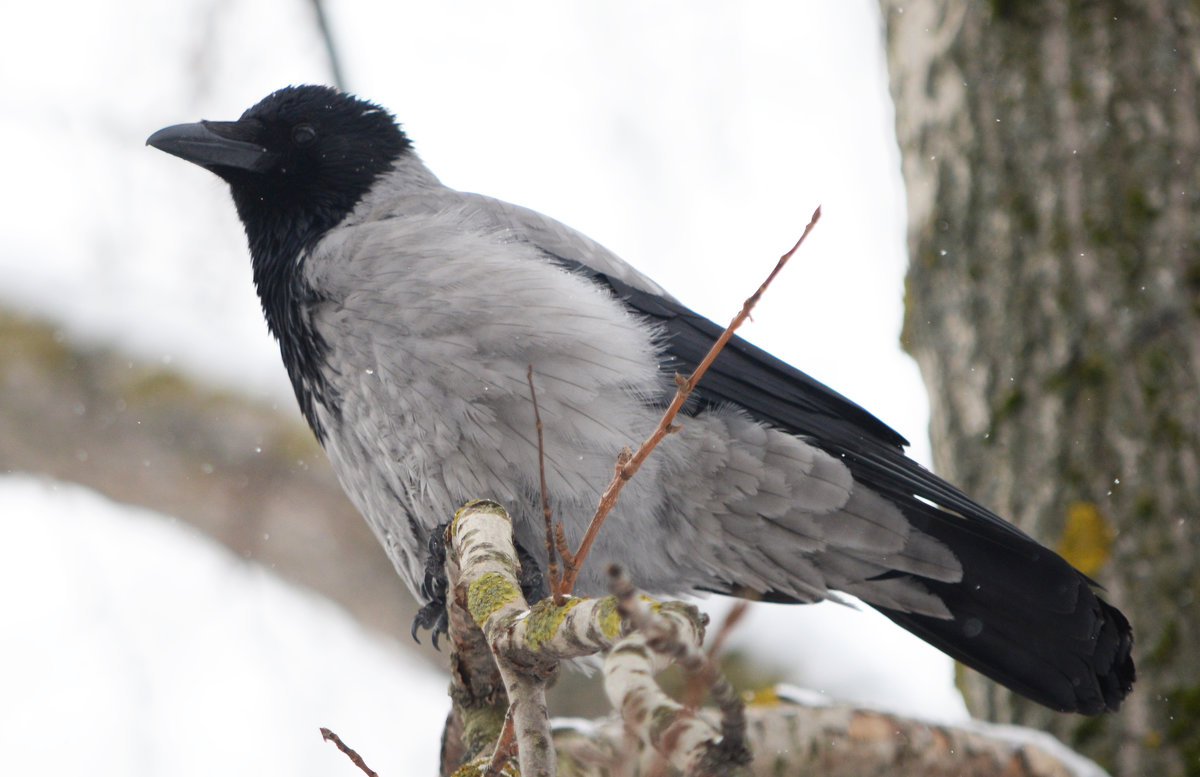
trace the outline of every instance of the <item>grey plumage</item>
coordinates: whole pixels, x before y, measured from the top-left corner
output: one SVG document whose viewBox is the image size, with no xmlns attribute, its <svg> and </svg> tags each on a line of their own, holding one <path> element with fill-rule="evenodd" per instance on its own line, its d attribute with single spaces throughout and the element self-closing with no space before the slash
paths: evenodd
<svg viewBox="0 0 1200 777">
<path fill-rule="evenodd" d="M 441 187 L 412 157 L 364 198 L 338 231 L 317 245 L 302 270 L 309 283 L 338 302 L 315 309 L 313 324 L 328 341 L 344 344 L 328 362 L 329 385 L 340 398 L 337 414 L 318 406 L 318 418 L 330 434 L 324 445 L 348 492 L 399 562 L 400 572 L 415 591 L 427 533 L 472 495 L 492 497 L 528 516 L 537 516 L 538 464 L 525 366 L 532 363 L 545 430 L 545 468 L 551 505 L 576 543 L 612 471 L 615 452 L 646 437 L 661 414 L 653 401 L 668 389 L 652 331 L 595 283 L 554 263 L 534 236 L 618 270 L 626 268 L 603 249 L 541 215 Z M 856 494 L 847 466 L 796 437 L 764 426 L 731 407 L 707 410 L 691 418 L 628 486 L 579 581 L 582 593 L 600 593 L 605 559 L 621 560 L 638 583 L 653 592 L 677 592 L 720 582 L 777 591 L 807 602 L 825 597 L 828 587 L 859 594 L 906 598 L 912 608 L 945 612 L 915 581 L 868 581 L 892 569 L 933 568 L 946 581 L 962 576 L 957 562 L 944 547 L 915 533 L 896 508 L 864 490 Z M 518 524 L 518 540 L 527 548 L 541 547 L 540 524 L 528 519 Z M 397 503 L 417 522 L 396 522 Z M 657 290 L 635 274 L 626 278 Z"/>
<path fill-rule="evenodd" d="M 443 186 L 421 162 L 403 133 L 379 107 L 321 87 L 294 87 L 274 93 L 235 122 L 168 127 L 151 137 L 150 144 L 203 165 L 228 181 L 249 238 L 259 292 L 301 405 L 351 498 L 370 524 L 409 587 L 419 597 L 427 538 L 468 498 L 496 498 L 517 516 L 517 543 L 544 560 L 538 490 L 538 456 L 525 366 L 533 367 L 545 433 L 545 467 L 550 503 L 575 544 L 612 472 L 615 453 L 647 436 L 673 389 L 672 373 L 695 362 L 718 330 L 598 244 L 540 213 Z M 678 434 L 667 439 L 629 485 L 598 539 L 576 590 L 601 594 L 603 561 L 618 560 L 641 588 L 665 594 L 704 590 L 804 603 L 850 592 L 956 657 L 1050 707 L 1091 712 L 1116 708 L 1133 681 L 1130 626 L 1119 612 L 1095 597 L 1087 577 L 902 454 L 903 439 L 852 402 L 742 340 L 735 340 L 698 391 Z"/>
</svg>

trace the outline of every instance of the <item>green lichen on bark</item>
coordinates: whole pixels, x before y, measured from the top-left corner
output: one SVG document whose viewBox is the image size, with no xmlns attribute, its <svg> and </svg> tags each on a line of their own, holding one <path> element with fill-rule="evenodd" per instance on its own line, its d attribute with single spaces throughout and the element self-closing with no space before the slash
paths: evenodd
<svg viewBox="0 0 1200 777">
<path fill-rule="evenodd" d="M 465 763 L 453 772 L 451 777 L 484 777 L 491 761 L 491 754 L 489 753 L 477 757 Z M 515 759 L 509 758 L 501 767 L 499 773 L 500 777 L 519 777 L 520 773 Z"/>
<path fill-rule="evenodd" d="M 570 598 L 565 601 L 563 605 L 555 605 L 551 599 L 546 599 L 533 604 L 525 621 L 525 640 L 528 647 L 535 650 L 539 648 L 554 637 L 568 612 L 584 600 L 579 598 Z"/>
<path fill-rule="evenodd" d="M 1200 730 L 1200 709 L 1186 689 L 1200 686 L 1200 666 L 1183 646 L 1200 644 L 1200 570 L 1193 561 L 1200 534 L 1200 372 L 1200 187 L 1194 185 L 1200 142 L 1200 5 L 1156 0 L 1120 5 L 1007 1 L 978 5 L 936 0 L 917 6 L 898 0 L 884 0 L 892 84 L 909 201 L 910 268 L 905 284 L 904 348 L 916 357 L 930 391 L 934 464 L 941 474 L 1045 543 L 1065 529 L 1067 555 L 1090 571 L 1134 624 L 1137 660 L 1146 667 L 1121 713 L 1085 721 L 1044 711 L 972 674 L 962 679 L 970 708 L 978 715 L 1047 728 L 1118 774 L 1180 777 L 1198 763 L 1188 732 Z"/>
<path fill-rule="evenodd" d="M 476 624 L 482 625 L 492 613 L 517 599 L 520 592 L 510 579 L 498 573 L 486 573 L 469 584 L 467 597 L 468 609 Z"/>
<path fill-rule="evenodd" d="M 1093 501 L 1076 501 L 1068 505 L 1066 518 L 1061 536 L 1055 548 L 1057 552 L 1078 569 L 1088 575 L 1096 575 L 1110 558 L 1112 545 L 1115 539 L 1115 531 L 1110 521 Z"/>
<path fill-rule="evenodd" d="M 463 729 L 461 737 L 467 758 L 472 758 L 487 749 L 497 741 L 502 730 L 507 711 L 504 702 L 494 704 L 481 704 L 462 708 Z"/>
<path fill-rule="evenodd" d="M 621 632 L 621 620 L 617 606 L 617 600 L 615 596 L 608 596 L 601 600 L 598 606 L 597 620 L 604 636 L 611 639 L 615 638 Z"/>
</svg>

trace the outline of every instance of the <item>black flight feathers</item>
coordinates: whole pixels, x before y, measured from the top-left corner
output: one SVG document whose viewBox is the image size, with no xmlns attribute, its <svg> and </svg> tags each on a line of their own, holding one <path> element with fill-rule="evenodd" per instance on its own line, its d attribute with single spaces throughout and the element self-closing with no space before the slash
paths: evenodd
<svg viewBox="0 0 1200 777">
<path fill-rule="evenodd" d="M 893 501 L 916 528 L 948 546 L 963 566 L 963 579 L 953 584 L 895 571 L 892 575 L 912 577 L 941 598 L 955 618 L 946 620 L 876 607 L 884 615 L 956 659 L 1025 696 L 1055 710 L 1093 714 L 1118 708 L 1134 679 L 1131 626 L 1122 614 L 1094 594 L 1091 581 L 1066 561 L 903 454 L 904 438 L 852 401 L 735 335 L 694 390 L 691 413 L 711 405 L 736 405 L 758 420 L 802 437 L 846 462 L 857 482 Z M 572 260 L 554 257 L 561 265 L 606 285 L 632 310 L 660 328 L 670 370 L 688 374 L 724 329 L 671 300 L 645 292 Z M 779 602 L 792 601 L 773 592 L 760 592 L 763 599 Z M 1065 656 L 1076 656 L 1077 665 L 1063 669 Z"/>
</svg>

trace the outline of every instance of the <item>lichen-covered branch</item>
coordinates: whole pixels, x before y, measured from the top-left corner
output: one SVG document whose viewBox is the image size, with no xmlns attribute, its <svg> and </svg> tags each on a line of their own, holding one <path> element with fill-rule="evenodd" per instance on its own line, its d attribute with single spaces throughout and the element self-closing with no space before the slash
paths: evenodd
<svg viewBox="0 0 1200 777">
<path fill-rule="evenodd" d="M 691 606 L 668 603 L 655 607 L 638 595 L 629 580 L 616 568 L 611 568 L 612 587 L 622 619 L 632 627 L 630 633 L 618 641 L 608 653 L 604 668 L 606 693 L 627 724 L 675 767 L 684 773 L 723 774 L 739 773 L 750 757 L 745 745 L 745 717 L 742 703 L 702 649 L 705 622 Z M 695 712 L 667 696 L 653 680 L 653 675 L 670 663 L 678 664 L 685 672 L 698 676 L 712 688 L 721 712 L 720 731 L 698 716 Z"/>
<path fill-rule="evenodd" d="M 450 554 L 456 568 L 447 567 L 455 603 L 465 600 L 466 609 L 475 625 L 482 631 L 504 684 L 508 702 L 507 718 L 511 721 L 521 775 L 528 777 L 554 777 L 555 758 L 545 697 L 545 687 L 557 668 L 557 661 L 528 651 L 517 653 L 504 649 L 514 627 L 525 618 L 528 609 L 518 583 L 516 553 L 512 541 L 512 524 L 505 510 L 493 501 L 474 501 L 460 510 L 448 530 Z M 498 759 L 488 758 L 489 765 Z"/>
<path fill-rule="evenodd" d="M 747 741 L 755 756 L 745 772 L 753 777 L 810 774 L 826 777 L 1090 777 L 1107 777 L 1103 770 L 1044 733 L 1015 727 L 976 723 L 954 726 L 939 725 L 881 712 L 827 704 L 809 697 L 802 703 L 771 696 L 769 701 L 747 707 Z M 558 777 L 598 777 L 602 774 L 654 774 L 654 753 L 632 742 L 624 721 L 607 721 L 588 726 L 560 725 L 554 733 L 560 768 Z M 711 710 L 702 710 L 697 714 L 711 725 L 717 721 Z"/>
<path fill-rule="evenodd" d="M 494 762 L 500 775 L 515 774 L 509 748 L 495 745 L 507 717 L 511 718 L 521 775 L 576 777 L 610 774 L 660 774 L 663 760 L 687 775 L 769 775 L 786 774 L 926 776 L 1104 777 L 1103 770 L 1040 732 L 981 724 L 941 726 L 878 712 L 831 705 L 800 695 L 803 704 L 782 700 L 783 693 L 745 710 L 701 649 L 706 621 L 693 606 L 677 602 L 659 603 L 637 593 L 622 575 L 613 580 L 616 595 L 594 600 L 569 598 L 560 607 L 547 600 L 528 607 L 521 592 L 510 519 L 501 506 L 481 500 L 461 509 L 448 531 L 447 572 L 450 580 L 455 714 L 460 731 L 447 730 L 446 738 L 461 737 L 458 762 L 443 761 L 443 774 L 478 777 Z M 561 661 L 604 652 L 605 690 L 622 720 L 550 729 L 543 692 Z M 704 679 L 720 709 L 695 711 L 670 699 L 653 681 L 654 674 L 672 662 Z M 489 680 L 488 665 L 504 681 Z"/>
<path fill-rule="evenodd" d="M 529 607 L 520 590 L 511 521 L 500 504 L 477 500 L 461 509 L 448 529 L 447 571 L 452 590 L 451 639 L 455 652 L 456 708 L 473 694 L 462 692 L 458 669 L 475 666 L 479 661 L 458 655 L 461 648 L 486 653 L 496 664 L 507 698 L 507 716 L 497 715 L 501 703 L 484 701 L 472 713 L 465 710 L 451 715 L 451 722 L 458 720 L 463 744 L 455 752 L 472 761 L 466 773 L 481 773 L 490 764 L 501 765 L 509 758 L 506 750 L 488 753 L 480 745 L 480 734 L 495 742 L 506 719 L 510 722 L 522 775 L 554 775 L 555 754 L 545 701 L 545 686 L 554 677 L 560 662 L 606 652 L 613 696 L 632 730 L 685 773 L 724 774 L 749 759 L 744 746 L 744 722 L 737 699 L 701 650 L 705 620 L 693 606 L 675 602 L 656 603 L 637 595 L 628 580 L 620 579 L 620 595 L 596 599 L 567 598 L 561 606 L 548 599 Z M 653 681 L 653 674 L 673 661 L 704 678 L 726 711 L 720 731 L 662 693 Z M 467 721 L 481 717 L 488 725 L 472 729 Z M 645 725 L 643 711 L 649 711 L 658 725 Z M 460 632 L 474 630 L 482 638 L 474 639 Z M 639 665 L 633 654 L 645 656 Z"/>
</svg>

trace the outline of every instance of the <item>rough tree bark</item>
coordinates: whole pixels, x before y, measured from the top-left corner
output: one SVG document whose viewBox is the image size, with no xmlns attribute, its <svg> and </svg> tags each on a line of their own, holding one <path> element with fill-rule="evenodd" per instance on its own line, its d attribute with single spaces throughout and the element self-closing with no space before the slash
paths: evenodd
<svg viewBox="0 0 1200 777">
<path fill-rule="evenodd" d="M 1200 23 L 1196 5 L 1163 0 L 1139 2 L 982 2 L 882 0 L 908 201 L 910 253 L 904 344 L 920 365 L 932 399 L 932 433 L 936 469 L 1043 541 L 1058 545 L 1074 563 L 1101 583 L 1134 624 L 1140 678 L 1121 713 L 1095 719 L 1050 714 L 973 674 L 961 680 L 974 714 L 1046 728 L 1121 775 L 1200 775 L 1200 565 L 1200 285 Z"/>
</svg>

